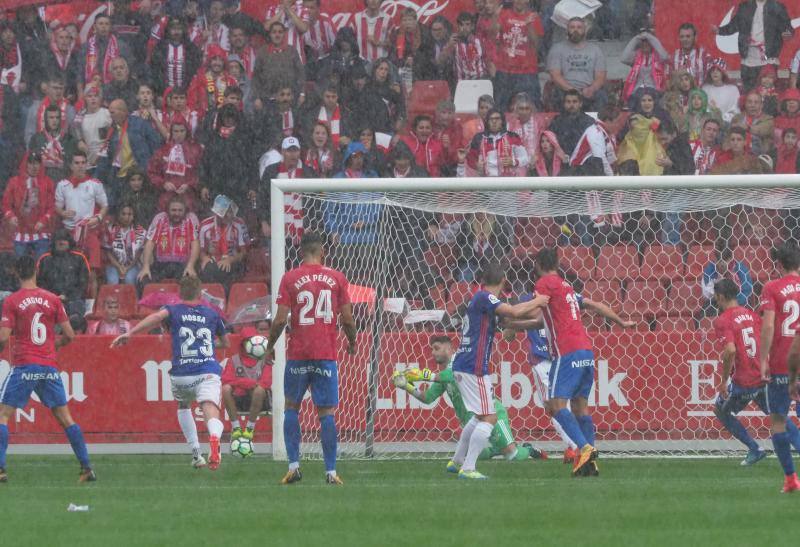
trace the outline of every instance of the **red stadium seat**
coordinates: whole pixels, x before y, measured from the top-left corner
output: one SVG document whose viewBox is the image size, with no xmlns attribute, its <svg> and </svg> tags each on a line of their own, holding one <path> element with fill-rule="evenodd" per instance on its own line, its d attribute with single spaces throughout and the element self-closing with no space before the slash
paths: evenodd
<svg viewBox="0 0 800 547">
<path fill-rule="evenodd" d="M 412 123 L 415 116 L 422 114 L 434 115 L 436 106 L 441 100 L 451 100 L 449 84 L 445 81 L 439 80 L 421 80 L 414 82 L 412 88 L 408 104 L 408 118 Z"/>
<path fill-rule="evenodd" d="M 137 305 L 137 297 L 136 290 L 134 285 L 102 285 L 95 300 L 94 311 L 91 317 L 98 317 L 102 314 L 103 305 L 107 297 L 112 296 L 116 296 L 119 303 L 119 313 L 121 318 L 128 319 L 136 315 Z"/>
<path fill-rule="evenodd" d="M 665 307 L 665 303 L 667 292 L 661 282 L 652 280 L 644 281 L 632 281 L 626 286 L 625 299 L 623 303 L 622 310 L 624 315 L 633 319 L 640 317 L 646 319 L 650 319 L 666 315 Z"/>
<path fill-rule="evenodd" d="M 216 299 L 220 299 L 224 303 L 226 299 L 225 290 L 223 285 L 218 283 L 210 283 L 208 284 L 202 284 L 202 290 L 212 297 Z M 224 304 L 222 308 L 223 312 L 225 309 Z"/>
<path fill-rule="evenodd" d="M 587 247 L 579 246 L 568 246 L 559 248 L 560 254 L 560 261 L 562 269 L 573 271 L 582 280 L 588 280 L 594 276 L 595 263 L 595 259 L 591 249 Z"/>
<path fill-rule="evenodd" d="M 600 253 L 597 260 L 597 265 L 595 271 L 595 279 L 611 280 L 612 279 L 622 280 L 631 279 L 636 279 L 640 277 L 639 256 L 636 247 L 632 245 L 611 245 L 601 247 Z"/>
<path fill-rule="evenodd" d="M 228 299 L 228 303 L 227 310 L 231 313 L 243 305 L 255 299 L 267 296 L 269 293 L 266 283 L 234 283 L 231 287 Z"/>
<path fill-rule="evenodd" d="M 701 278 L 704 268 L 711 262 L 715 260 L 715 255 L 714 248 L 710 246 L 700 246 L 696 245 L 690 247 L 687 254 L 686 263 L 686 277 L 690 279 L 696 279 Z"/>
<path fill-rule="evenodd" d="M 667 315 L 671 317 L 692 317 L 702 306 L 702 289 L 699 281 L 695 280 L 677 281 L 673 283 L 669 295 L 669 299 L 665 302 Z"/>
<path fill-rule="evenodd" d="M 270 265 L 268 257 L 268 250 L 263 247 L 253 247 L 248 249 L 245 259 L 245 274 L 242 281 L 247 282 L 265 282 L 269 285 L 270 279 Z"/>
<path fill-rule="evenodd" d="M 594 301 L 603 303 L 611 307 L 616 310 L 619 310 L 622 300 L 620 284 L 616 281 L 587 281 L 584 285 L 584 289 L 581 295 Z"/>
<path fill-rule="evenodd" d="M 641 277 L 645 279 L 678 279 L 683 277 L 684 273 L 684 269 L 683 256 L 681 248 L 677 246 L 670 246 L 654 245 L 647 248 L 644 254 L 642 265 L 640 271 Z"/>
</svg>

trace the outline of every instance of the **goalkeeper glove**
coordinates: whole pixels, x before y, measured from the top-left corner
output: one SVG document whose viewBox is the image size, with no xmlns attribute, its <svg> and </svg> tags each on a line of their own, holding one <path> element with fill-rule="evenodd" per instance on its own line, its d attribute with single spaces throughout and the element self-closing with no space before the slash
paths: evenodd
<svg viewBox="0 0 800 547">
<path fill-rule="evenodd" d="M 413 368 L 405 371 L 405 376 L 408 381 L 413 382 L 423 381 L 430 382 L 435 381 L 435 374 L 431 370 L 426 368 L 421 370 L 417 368 Z"/>
<path fill-rule="evenodd" d="M 413 393 L 415 389 L 412 383 L 408 381 L 404 373 L 400 371 L 395 371 L 392 376 L 392 382 L 397 389 L 403 389 L 409 393 Z"/>
</svg>

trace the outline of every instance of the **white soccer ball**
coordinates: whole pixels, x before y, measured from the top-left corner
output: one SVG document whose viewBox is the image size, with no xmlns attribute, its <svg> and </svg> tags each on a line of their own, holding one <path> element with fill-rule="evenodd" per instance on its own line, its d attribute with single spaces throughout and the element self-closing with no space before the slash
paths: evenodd
<svg viewBox="0 0 800 547">
<path fill-rule="evenodd" d="M 232 440 L 230 444 L 230 449 L 232 454 L 238 455 L 243 458 L 251 457 L 254 453 L 252 441 L 244 437 L 240 437 L 240 438 Z"/>
<path fill-rule="evenodd" d="M 264 358 L 267 352 L 268 343 L 268 339 L 261 335 L 256 335 L 249 338 L 244 341 L 244 349 L 247 355 L 255 359 L 260 359 Z"/>
</svg>

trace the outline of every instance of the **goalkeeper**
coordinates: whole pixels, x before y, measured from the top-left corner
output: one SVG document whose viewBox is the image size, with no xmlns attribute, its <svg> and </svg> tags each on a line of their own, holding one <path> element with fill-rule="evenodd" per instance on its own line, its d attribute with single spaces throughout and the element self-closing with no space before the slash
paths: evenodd
<svg viewBox="0 0 800 547">
<path fill-rule="evenodd" d="M 423 403 L 430 404 L 446 393 L 450 399 L 453 408 L 462 427 L 471 419 L 473 413 L 467 411 L 455 381 L 452 369 L 453 352 L 451 339 L 446 336 L 433 336 L 430 341 L 432 357 L 437 364 L 446 367 L 437 373 L 427 369 L 420 370 L 415 368 L 404 371 L 396 371 L 391 379 L 397 389 L 403 389 Z M 500 455 L 509 461 L 547 458 L 547 453 L 534 448 L 528 443 L 517 446 L 511 430 L 507 411 L 495 396 L 494 403 L 497 420 L 490 437 L 490 445 L 480 454 L 479 459 L 484 460 Z M 423 392 L 413 384 L 420 381 L 432 382 L 431 386 Z M 458 473 L 458 467 L 451 461 L 446 469 L 450 472 Z"/>
</svg>

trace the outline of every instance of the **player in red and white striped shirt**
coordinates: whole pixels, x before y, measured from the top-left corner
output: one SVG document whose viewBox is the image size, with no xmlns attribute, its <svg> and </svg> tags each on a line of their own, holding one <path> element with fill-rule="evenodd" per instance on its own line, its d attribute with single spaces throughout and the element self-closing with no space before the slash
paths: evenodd
<svg viewBox="0 0 800 547">
<path fill-rule="evenodd" d="M 309 29 L 309 15 L 303 4 L 303 0 L 281 0 L 278 5 L 267 8 L 265 15 L 265 19 L 264 28 L 269 30 L 274 22 L 280 22 L 285 26 L 286 30 L 285 39 L 288 46 L 294 48 L 297 52 L 300 58 L 302 64 L 306 64 L 306 59 L 303 36 Z"/>
</svg>

